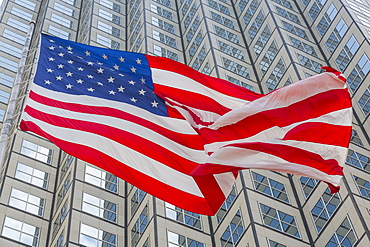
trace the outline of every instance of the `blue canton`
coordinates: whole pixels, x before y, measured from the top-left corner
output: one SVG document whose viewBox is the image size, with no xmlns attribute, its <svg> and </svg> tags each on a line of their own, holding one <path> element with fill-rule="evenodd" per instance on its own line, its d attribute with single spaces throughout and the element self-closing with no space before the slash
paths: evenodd
<svg viewBox="0 0 370 247">
<path fill-rule="evenodd" d="M 167 112 L 164 100 L 163 100 L 153 93 L 154 87 L 148 62 L 144 54 L 113 50 L 90 46 L 42 34 L 39 63 L 35 77 L 34 83 L 48 89 L 68 94 L 79 95 L 86 95 L 99 98 L 127 103 L 147 110 L 158 115 L 167 116 Z"/>
</svg>

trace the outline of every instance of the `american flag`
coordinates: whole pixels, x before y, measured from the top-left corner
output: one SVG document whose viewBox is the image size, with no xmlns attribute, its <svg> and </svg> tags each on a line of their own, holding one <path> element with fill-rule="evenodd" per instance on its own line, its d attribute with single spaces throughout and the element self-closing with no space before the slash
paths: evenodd
<svg viewBox="0 0 370 247">
<path fill-rule="evenodd" d="M 225 81 L 201 74 L 182 64 L 169 59 L 141 54 L 105 49 L 73 42 L 42 34 L 38 66 L 20 124 L 21 130 L 34 132 L 50 140 L 66 152 L 80 159 L 103 168 L 148 193 L 186 210 L 214 216 L 230 191 L 239 169 L 256 168 L 288 172 L 322 180 L 328 183 L 335 192 L 338 188 L 351 132 L 351 104 L 345 83 L 332 73 L 326 73 L 303 80 L 265 95 L 258 94 Z"/>
</svg>

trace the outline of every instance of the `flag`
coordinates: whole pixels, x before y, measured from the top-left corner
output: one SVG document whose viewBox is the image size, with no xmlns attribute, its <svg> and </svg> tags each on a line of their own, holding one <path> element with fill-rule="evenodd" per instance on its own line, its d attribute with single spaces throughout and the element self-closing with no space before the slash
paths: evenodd
<svg viewBox="0 0 370 247">
<path fill-rule="evenodd" d="M 182 64 L 166 58 L 90 46 L 42 34 L 37 69 L 21 119 L 20 128 L 25 131 L 31 131 L 50 140 L 66 152 L 80 159 L 102 168 L 150 194 L 181 208 L 195 213 L 214 215 L 228 195 L 240 169 L 256 168 L 287 172 L 322 180 L 330 185 L 333 191 L 338 190 L 351 132 L 351 102 L 345 83 L 334 73 L 325 73 L 311 77 L 264 95 L 256 93 L 223 80 L 204 75 Z"/>
</svg>

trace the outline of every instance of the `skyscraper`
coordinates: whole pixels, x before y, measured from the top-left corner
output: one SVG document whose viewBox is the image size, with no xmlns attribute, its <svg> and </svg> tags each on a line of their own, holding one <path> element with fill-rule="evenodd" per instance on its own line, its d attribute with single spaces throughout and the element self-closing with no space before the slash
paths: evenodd
<svg viewBox="0 0 370 247">
<path fill-rule="evenodd" d="M 48 141 L 33 134 L 19 131 L 15 125 L 24 100 L 24 93 L 18 97 L 11 136 L 4 141 L 7 145 L 0 176 L 0 246 L 116 246 L 141 247 L 184 246 L 188 247 L 217 246 L 227 247 L 240 246 L 370 246 L 370 5 L 370 0 L 126 0 L 49 0 L 10 0 L 2 2 L 0 33 L 0 117 L 3 122 L 30 20 L 36 22 L 20 87 L 22 93 L 27 92 L 27 84 L 34 72 L 39 32 L 87 44 L 167 57 L 182 62 L 203 73 L 224 79 L 257 92 L 267 93 L 301 79 L 321 72 L 321 65 L 329 65 L 343 72 L 347 77 L 347 84 L 353 100 L 353 133 L 340 192 L 330 195 L 327 185 L 316 180 L 289 174 L 260 170 L 245 170 L 241 172 L 235 186 L 216 216 L 209 217 L 182 210 L 151 196 L 110 174 L 65 153 Z"/>
</svg>

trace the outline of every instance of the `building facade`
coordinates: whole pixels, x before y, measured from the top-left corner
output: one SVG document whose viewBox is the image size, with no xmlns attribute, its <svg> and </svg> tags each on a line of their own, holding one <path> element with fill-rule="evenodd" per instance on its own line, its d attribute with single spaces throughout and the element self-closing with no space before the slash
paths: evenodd
<svg viewBox="0 0 370 247">
<path fill-rule="evenodd" d="M 354 109 L 352 137 L 340 192 L 331 195 L 326 184 L 309 178 L 262 170 L 243 170 L 226 201 L 216 215 L 211 217 L 188 212 L 153 197 L 110 174 L 65 153 L 48 141 L 33 134 L 22 132 L 14 125 L 6 142 L 6 151 L 0 174 L 0 246 L 76 247 L 81 246 L 175 247 L 234 246 L 242 247 L 262 246 L 276 247 L 291 246 L 370 246 L 370 25 L 370 0 L 143 0 L 4 0 L 1 6 L 0 45 L 0 121 L 4 119 L 30 20 L 34 20 L 36 24 L 21 83 L 21 92 L 27 91 L 27 84 L 34 72 L 35 55 L 40 32 L 87 44 L 167 57 L 184 63 L 205 74 L 221 78 L 254 91 L 264 93 L 321 72 L 321 65 L 330 65 L 346 74 Z M 15 124 L 23 103 L 24 96 L 17 97 Z"/>
</svg>

